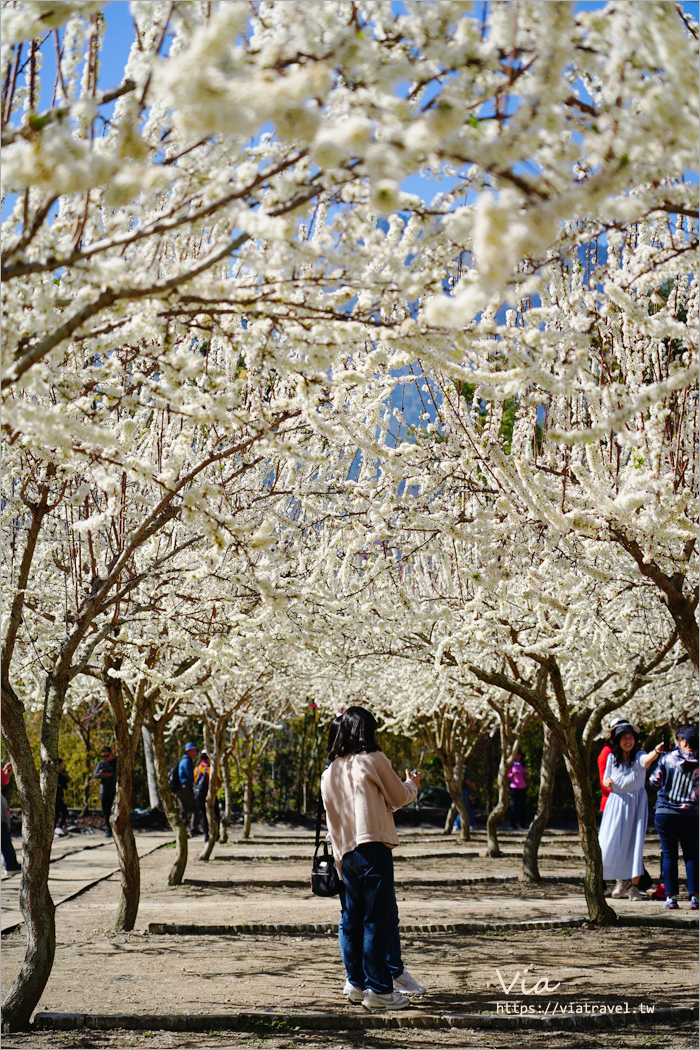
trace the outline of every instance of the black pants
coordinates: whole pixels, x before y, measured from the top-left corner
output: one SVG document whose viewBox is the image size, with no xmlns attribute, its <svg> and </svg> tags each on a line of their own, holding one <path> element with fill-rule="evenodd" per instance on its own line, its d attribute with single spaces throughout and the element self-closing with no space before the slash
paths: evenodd
<svg viewBox="0 0 700 1050">
<path fill-rule="evenodd" d="M 197 831 L 201 825 L 204 836 L 208 839 L 208 820 L 206 806 L 207 808 L 207 801 L 205 797 L 204 799 L 196 799 L 192 819 L 192 831 Z"/>
<path fill-rule="evenodd" d="M 526 788 L 511 788 L 512 812 L 512 823 L 514 827 L 519 826 L 524 828 L 526 824 L 525 808 L 526 802 Z"/>
<path fill-rule="evenodd" d="M 5 867 L 8 872 L 16 871 L 20 869 L 12 841 L 10 829 L 4 822 L 1 826 L 1 846 L 2 856 Z"/>
<path fill-rule="evenodd" d="M 67 805 L 62 797 L 57 796 L 56 800 L 55 815 L 55 826 L 60 827 L 64 827 L 69 815 Z"/>
<path fill-rule="evenodd" d="M 110 830 L 110 817 L 116 793 L 115 791 L 107 791 L 102 789 L 100 793 L 101 806 L 107 830 Z"/>
</svg>

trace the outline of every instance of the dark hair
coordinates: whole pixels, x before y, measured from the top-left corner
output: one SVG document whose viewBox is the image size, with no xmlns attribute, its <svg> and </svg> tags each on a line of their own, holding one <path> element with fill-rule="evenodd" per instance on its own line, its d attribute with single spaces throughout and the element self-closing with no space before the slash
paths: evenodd
<svg viewBox="0 0 700 1050">
<path fill-rule="evenodd" d="M 697 752 L 698 750 L 698 727 L 690 725 L 680 726 L 676 731 L 675 736 L 677 740 L 685 740 L 686 743 L 691 750 Z"/>
<path fill-rule="evenodd" d="M 353 706 L 345 711 L 343 715 L 336 719 L 329 734 L 329 747 L 328 758 L 331 763 L 336 757 L 344 757 L 352 754 L 377 752 L 381 750 L 375 739 L 377 723 L 373 715 L 363 707 Z M 333 728 L 338 721 L 333 740 Z"/>
<path fill-rule="evenodd" d="M 635 758 L 637 754 L 641 749 L 639 745 L 639 735 L 630 724 L 622 724 L 615 728 L 610 746 L 613 753 L 615 764 L 622 767 L 626 766 L 631 767 L 634 763 Z M 630 732 L 634 737 L 634 744 L 626 760 L 620 743 L 622 736 L 626 735 Z"/>
<path fill-rule="evenodd" d="M 336 740 L 341 723 L 343 719 L 343 715 L 341 714 L 334 719 L 329 728 L 327 749 L 328 753 L 332 750 Z"/>
</svg>

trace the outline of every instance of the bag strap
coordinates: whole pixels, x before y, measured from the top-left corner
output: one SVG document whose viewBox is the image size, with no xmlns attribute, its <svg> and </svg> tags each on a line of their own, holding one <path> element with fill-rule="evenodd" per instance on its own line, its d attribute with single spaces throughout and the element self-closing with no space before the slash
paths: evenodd
<svg viewBox="0 0 700 1050">
<path fill-rule="evenodd" d="M 321 789 L 319 788 L 316 828 L 315 837 L 315 845 L 314 856 L 317 853 L 320 845 L 321 829 L 322 816 L 324 811 Z"/>
</svg>

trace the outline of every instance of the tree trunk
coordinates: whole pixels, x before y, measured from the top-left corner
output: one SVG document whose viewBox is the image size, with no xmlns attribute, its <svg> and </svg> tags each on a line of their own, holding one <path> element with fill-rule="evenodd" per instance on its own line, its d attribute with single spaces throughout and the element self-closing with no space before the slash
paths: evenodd
<svg viewBox="0 0 700 1050">
<path fill-rule="evenodd" d="M 122 658 L 113 661 L 110 657 L 105 664 L 104 683 L 111 712 L 116 743 L 117 763 L 117 777 L 116 794 L 110 821 L 114 836 L 121 873 L 121 891 L 114 927 L 116 931 L 128 932 L 133 929 L 137 918 L 140 896 L 140 865 L 131 820 L 135 743 L 139 737 L 138 726 L 133 734 L 127 721 L 123 700 L 123 689 L 121 680 L 108 674 L 110 669 L 119 670 Z"/>
<path fill-rule="evenodd" d="M 497 829 L 500 822 L 508 811 L 509 801 L 509 795 L 507 775 L 506 752 L 506 744 L 502 739 L 501 744 L 501 755 L 498 773 L 498 798 L 495 806 L 488 815 L 486 824 L 487 844 L 485 857 L 499 857 L 503 855 L 499 845 Z"/>
<path fill-rule="evenodd" d="M 150 732 L 147 726 L 143 725 L 141 730 L 142 734 L 149 795 L 149 802 L 151 809 L 162 809 L 162 805 L 160 797 L 155 769 L 153 753 L 153 746 Z"/>
<path fill-rule="evenodd" d="M 590 777 L 582 757 L 577 741 L 569 741 L 570 752 L 565 759 L 571 779 L 575 800 L 581 841 L 585 862 L 584 891 L 590 919 L 599 925 L 609 925 L 616 921 L 616 913 L 607 903 L 604 896 L 603 868 L 595 814 L 595 802 Z"/>
<path fill-rule="evenodd" d="M 550 729 L 544 725 L 544 743 L 540 771 L 540 785 L 536 813 L 528 830 L 524 845 L 522 878 L 526 881 L 537 882 L 541 880 L 538 864 L 538 853 L 542 837 L 550 816 L 556 771 L 560 755 L 560 749 Z"/>
<path fill-rule="evenodd" d="M 11 688 L 2 688 L 2 730 L 14 769 L 22 814 L 24 845 L 19 897 L 26 938 L 26 952 L 22 966 L 2 1005 L 2 1026 L 5 1031 L 12 1031 L 27 1026 L 33 1012 L 40 1000 L 51 973 L 55 954 L 55 907 L 48 888 L 49 867 L 54 828 L 56 784 L 57 780 L 58 732 L 53 748 L 46 754 L 47 736 L 42 732 L 42 760 L 41 779 L 37 771 L 24 724 L 24 706 Z M 49 682 L 47 691 L 53 694 L 49 702 L 62 707 L 60 691 Z"/>
<path fill-rule="evenodd" d="M 170 790 L 168 783 L 168 771 L 166 766 L 164 740 L 164 726 L 158 721 L 152 719 L 150 727 L 154 752 L 154 762 L 160 796 L 167 819 L 176 837 L 176 853 L 175 860 L 169 873 L 167 883 L 170 887 L 181 885 L 188 860 L 188 840 L 187 831 L 180 817 L 177 801 Z"/>
<path fill-rule="evenodd" d="M 223 716 L 218 719 L 211 736 L 212 740 L 210 755 L 211 762 L 209 787 L 206 800 L 208 827 L 208 837 L 204 847 L 198 859 L 202 861 L 208 861 L 211 855 L 218 838 L 219 827 L 216 815 L 216 802 L 219 780 L 219 772 L 222 752 L 225 745 L 225 734 L 229 716 Z"/>
<path fill-rule="evenodd" d="M 220 830 L 220 841 L 224 843 L 228 842 L 228 830 L 231 822 L 232 806 L 232 793 L 230 775 L 230 757 L 227 750 L 222 757 L 222 775 L 224 790 L 224 810 Z"/>
<path fill-rule="evenodd" d="M 244 813 L 243 834 L 244 839 L 250 839 L 253 813 L 253 773 L 252 748 L 251 754 L 245 770 L 245 781 L 243 797 L 243 809 Z"/>
<path fill-rule="evenodd" d="M 111 823 L 121 871 L 121 886 L 120 899 L 114 926 L 115 930 L 127 932 L 133 930 L 137 917 L 140 899 L 140 863 L 130 816 L 132 805 L 132 791 L 134 763 L 130 748 L 117 752 L 118 766 L 117 790 L 111 817 Z"/>
<path fill-rule="evenodd" d="M 451 834 L 457 813 L 460 818 L 460 826 L 459 839 L 463 842 L 470 842 L 470 819 L 462 795 L 462 781 L 464 762 L 458 757 L 456 761 L 456 774 L 453 767 L 447 767 L 443 764 L 443 774 L 446 787 L 452 800 L 452 804 L 445 822 L 444 834 Z M 454 816 L 449 820 L 452 809 L 456 810 Z"/>
</svg>

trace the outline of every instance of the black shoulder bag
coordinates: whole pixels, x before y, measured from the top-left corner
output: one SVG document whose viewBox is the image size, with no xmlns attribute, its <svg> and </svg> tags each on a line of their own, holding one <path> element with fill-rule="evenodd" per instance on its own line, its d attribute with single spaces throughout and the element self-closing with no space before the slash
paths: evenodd
<svg viewBox="0 0 700 1050">
<path fill-rule="evenodd" d="M 341 881 L 336 870 L 332 854 L 329 850 L 326 842 L 323 843 L 323 854 L 319 856 L 321 830 L 321 823 L 323 810 L 322 797 L 319 791 L 314 854 L 311 875 L 311 888 L 313 894 L 322 897 L 331 897 L 339 894 Z"/>
</svg>

